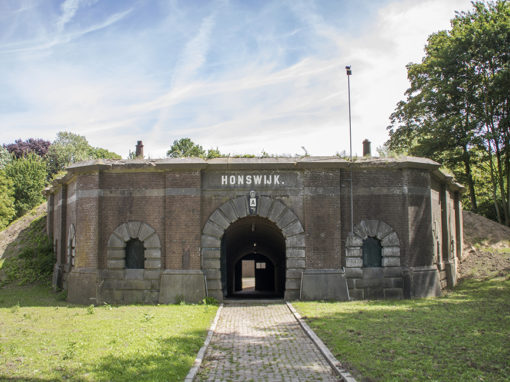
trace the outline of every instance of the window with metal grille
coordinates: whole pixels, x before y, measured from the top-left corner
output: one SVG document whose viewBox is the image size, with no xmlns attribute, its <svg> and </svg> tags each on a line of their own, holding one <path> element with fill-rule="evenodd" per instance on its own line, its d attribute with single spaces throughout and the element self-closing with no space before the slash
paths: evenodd
<svg viewBox="0 0 510 382">
<path fill-rule="evenodd" d="M 142 241 L 138 239 L 130 239 L 126 244 L 126 268 L 131 269 L 144 269 L 144 253 L 145 249 Z"/>
<path fill-rule="evenodd" d="M 362 250 L 363 256 L 363 267 L 382 267 L 382 249 L 381 242 L 376 238 L 372 237 L 368 237 L 363 240 Z"/>
</svg>

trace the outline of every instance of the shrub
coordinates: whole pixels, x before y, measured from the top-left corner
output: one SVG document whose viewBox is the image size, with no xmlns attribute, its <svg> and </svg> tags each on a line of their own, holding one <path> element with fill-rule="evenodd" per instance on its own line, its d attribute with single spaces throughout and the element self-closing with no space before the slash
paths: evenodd
<svg viewBox="0 0 510 382">
<path fill-rule="evenodd" d="M 0 230 L 4 229 L 10 222 L 15 215 L 16 211 L 14 205 L 15 200 L 14 197 L 14 185 L 11 179 L 7 177 L 4 171 L 0 169 Z"/>
<path fill-rule="evenodd" d="M 18 159 L 12 161 L 6 166 L 5 171 L 6 175 L 11 179 L 14 185 L 14 192 L 16 216 L 19 217 L 40 203 L 44 200 L 42 192 L 46 183 L 46 164 L 42 158 L 32 153 Z"/>
<path fill-rule="evenodd" d="M 30 154 L 25 157 L 14 160 L 7 165 L 5 169 L 5 173 L 12 181 L 14 185 L 14 192 L 16 216 L 21 216 L 44 200 L 42 192 L 46 183 L 46 164 L 41 158 L 34 154 Z"/>
<path fill-rule="evenodd" d="M 6 148 L 2 146 L 0 146 L 0 169 L 4 169 L 7 164 L 12 160 L 12 156 Z"/>
<path fill-rule="evenodd" d="M 33 153 L 41 157 L 45 156 L 51 144 L 50 142 L 42 139 L 29 138 L 25 142 L 20 139 L 16 140 L 15 142 L 4 146 L 15 158 L 20 158 L 25 156 L 30 153 Z"/>
</svg>

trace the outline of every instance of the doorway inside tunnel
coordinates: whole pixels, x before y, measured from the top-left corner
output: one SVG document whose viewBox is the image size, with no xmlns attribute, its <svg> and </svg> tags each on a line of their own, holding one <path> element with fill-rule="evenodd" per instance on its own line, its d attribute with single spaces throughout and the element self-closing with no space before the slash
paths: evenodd
<svg viewBox="0 0 510 382">
<path fill-rule="evenodd" d="M 283 298 L 285 289 L 285 266 L 286 262 L 285 249 L 285 239 L 279 228 L 269 220 L 258 216 L 250 216 L 241 219 L 232 224 L 224 233 L 221 244 L 221 272 L 223 293 L 224 297 L 237 298 Z"/>
</svg>

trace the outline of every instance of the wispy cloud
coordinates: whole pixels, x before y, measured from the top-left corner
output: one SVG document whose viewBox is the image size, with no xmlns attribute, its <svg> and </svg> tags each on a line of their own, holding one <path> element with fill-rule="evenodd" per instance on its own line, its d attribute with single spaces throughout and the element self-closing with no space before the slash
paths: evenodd
<svg viewBox="0 0 510 382">
<path fill-rule="evenodd" d="M 170 90 L 158 100 L 149 104 L 160 110 L 158 119 L 154 126 L 152 133 L 153 137 L 159 135 L 162 129 L 167 124 L 169 114 L 173 105 L 179 102 L 182 98 L 191 93 L 191 89 L 195 87 L 194 83 L 196 74 L 203 64 L 210 45 L 210 35 L 215 23 L 216 11 L 203 20 L 197 33 L 186 44 L 181 54 L 173 71 L 172 78 L 170 82 Z"/>
<path fill-rule="evenodd" d="M 67 23 L 71 20 L 78 10 L 80 6 L 81 0 L 66 0 L 61 4 L 62 15 L 58 19 L 56 23 L 57 33 L 61 33 Z"/>
<path fill-rule="evenodd" d="M 90 33 L 107 28 L 118 22 L 131 13 L 133 9 L 128 9 L 124 11 L 116 13 L 108 17 L 104 21 L 77 29 L 67 33 L 63 32 L 64 25 L 70 21 L 77 9 L 76 7 L 74 13 L 70 10 L 64 18 L 64 14 L 57 22 L 57 32 L 43 35 L 28 40 L 0 45 L 0 55 L 8 55 L 39 52 L 48 50 L 60 45 L 68 43 Z"/>
<path fill-rule="evenodd" d="M 172 88 L 178 89 L 189 84 L 193 77 L 204 63 L 209 47 L 210 35 L 215 23 L 215 15 L 213 14 L 203 20 L 197 33 L 186 45 L 182 54 L 181 54 L 173 73 L 171 84 Z"/>
<path fill-rule="evenodd" d="M 23 12 L 23 17 L 15 17 L 5 30 L 17 32 L 17 38 L 0 39 L 0 89 L 0 125 L 4 142 L 32 136 L 52 139 L 59 130 L 69 130 L 85 135 L 93 145 L 107 148 L 125 155 L 139 139 L 144 140 L 146 151 L 153 157 L 164 156 L 173 139 L 188 136 L 205 147 L 219 147 L 222 152 L 239 153 L 247 152 L 298 153 L 304 145 L 311 154 L 333 154 L 348 148 L 347 83 L 344 66 L 352 63 L 353 144 L 356 148 L 364 138 L 369 138 L 376 148 L 387 139 L 385 128 L 388 118 L 407 86 L 405 63 L 421 59 L 427 35 L 447 26 L 456 9 L 470 8 L 470 0 L 401 0 L 361 1 L 365 6 L 378 7 L 368 15 L 351 2 L 344 6 L 334 2 L 203 2 L 200 7 L 188 2 L 98 2 L 94 4 L 81 0 L 66 0 L 57 11 L 40 6 Z M 353 33 L 345 30 L 345 23 L 364 25 Z M 32 27 L 31 33 L 18 34 L 24 24 Z M 349 6 L 348 17 L 342 10 Z"/>
</svg>

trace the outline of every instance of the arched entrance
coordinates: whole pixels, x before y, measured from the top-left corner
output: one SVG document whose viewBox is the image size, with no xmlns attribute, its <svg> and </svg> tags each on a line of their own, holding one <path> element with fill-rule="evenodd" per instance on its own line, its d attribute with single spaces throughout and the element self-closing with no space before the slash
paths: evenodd
<svg viewBox="0 0 510 382">
<path fill-rule="evenodd" d="M 223 236 L 221 246 L 221 271 L 223 295 L 227 297 L 244 298 L 260 298 L 283 297 L 285 289 L 285 271 L 286 267 L 285 246 L 285 240 L 279 228 L 269 220 L 258 216 L 249 216 L 238 220 L 226 230 Z"/>
<path fill-rule="evenodd" d="M 228 281 L 227 256 L 221 256 L 229 242 L 236 248 L 236 243 L 243 241 L 238 237 L 246 237 L 251 230 L 251 226 L 249 218 L 260 224 L 262 242 L 274 242 L 263 254 L 239 250 L 237 259 L 233 261 L 232 265 L 247 256 L 260 255 L 267 258 L 266 269 L 275 267 L 278 278 L 274 278 L 275 285 L 274 290 L 288 300 L 298 299 L 300 295 L 301 278 L 305 267 L 305 235 L 303 227 L 297 215 L 280 200 L 265 195 L 257 196 L 258 200 L 256 212 L 251 211 L 248 204 L 248 195 L 237 197 L 226 202 L 216 209 L 209 217 L 203 228 L 201 240 L 201 253 L 202 269 L 205 275 L 207 295 L 222 300 L 229 295 L 229 291 L 234 292 L 235 288 L 228 289 Z M 260 280 L 268 279 L 260 275 Z M 283 251 L 277 250 L 282 247 L 283 242 Z M 251 260 L 248 256 L 244 260 Z M 228 237 L 223 240 L 226 233 Z M 231 227 L 230 236 L 228 233 Z M 255 256 L 253 259 L 256 264 Z"/>
</svg>

